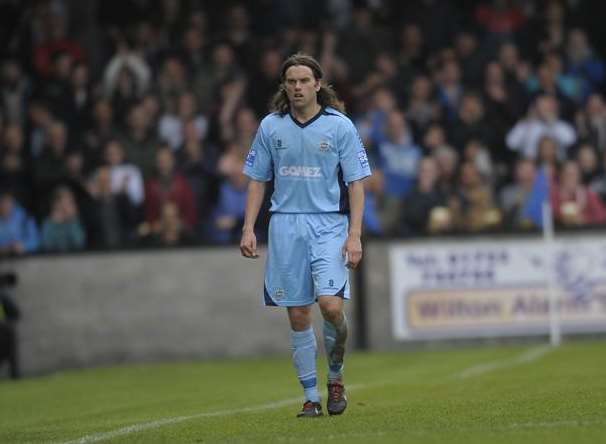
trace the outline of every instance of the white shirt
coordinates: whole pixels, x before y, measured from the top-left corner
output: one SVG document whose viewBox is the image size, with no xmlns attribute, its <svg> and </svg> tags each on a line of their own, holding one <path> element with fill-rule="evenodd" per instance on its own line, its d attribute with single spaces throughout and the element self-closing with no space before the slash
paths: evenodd
<svg viewBox="0 0 606 444">
<path fill-rule="evenodd" d="M 160 119 L 159 126 L 159 134 L 162 139 L 170 145 L 173 150 L 177 149 L 182 145 L 184 140 L 183 133 L 183 121 L 175 115 L 166 114 Z M 197 130 L 198 136 L 198 140 L 202 140 L 205 136 L 208 128 L 208 123 L 206 118 L 199 114 L 194 120 L 194 124 Z"/>
<path fill-rule="evenodd" d="M 567 148 L 574 144 L 577 137 L 574 127 L 561 119 L 550 123 L 539 119 L 526 119 L 518 122 L 508 133 L 506 137 L 506 144 L 510 149 L 518 152 L 526 158 L 532 159 L 536 159 L 538 155 L 538 145 L 542 137 L 548 136 L 554 139 L 558 145 L 558 156 L 562 159 L 565 157 Z"/>
<path fill-rule="evenodd" d="M 136 207 L 143 203 L 145 195 L 142 174 L 137 166 L 130 164 L 123 164 L 110 167 L 111 181 L 111 188 L 113 193 L 126 192 L 129 199 Z M 124 188 L 126 182 L 126 189 Z"/>
</svg>

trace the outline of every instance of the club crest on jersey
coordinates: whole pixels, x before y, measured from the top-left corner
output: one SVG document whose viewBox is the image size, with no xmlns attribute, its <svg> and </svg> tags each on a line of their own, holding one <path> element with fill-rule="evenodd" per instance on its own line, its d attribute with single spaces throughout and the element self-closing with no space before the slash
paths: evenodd
<svg viewBox="0 0 606 444">
<path fill-rule="evenodd" d="M 326 152 L 330 150 L 331 146 L 329 142 L 327 141 L 322 141 L 319 145 L 319 150 L 322 152 Z"/>
</svg>

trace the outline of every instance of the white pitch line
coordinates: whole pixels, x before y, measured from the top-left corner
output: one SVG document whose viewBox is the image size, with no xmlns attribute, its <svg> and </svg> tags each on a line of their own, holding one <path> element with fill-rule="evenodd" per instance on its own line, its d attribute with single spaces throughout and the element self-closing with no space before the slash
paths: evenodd
<svg viewBox="0 0 606 444">
<path fill-rule="evenodd" d="M 131 434 L 159 428 L 201 418 L 226 416 L 243 413 L 255 412 L 274 409 L 301 402 L 301 397 L 298 397 L 254 406 L 235 409 L 200 413 L 192 415 L 172 417 L 135 424 L 111 431 L 92 434 L 74 440 L 50 443 L 51 444 L 89 444 Z M 456 378 L 464 379 L 481 375 L 492 371 L 515 366 L 535 361 L 550 351 L 551 347 L 546 346 L 530 349 L 512 360 L 490 362 L 473 366 L 453 375 Z M 374 386 L 385 385 L 385 383 L 376 383 L 372 384 L 360 384 L 347 386 L 349 391 Z"/>
<path fill-rule="evenodd" d="M 192 415 L 172 417 L 146 422 L 135 424 L 118 429 L 106 432 L 101 432 L 84 436 L 75 440 L 56 442 L 49 444 L 89 444 L 144 431 L 160 428 L 164 426 L 172 425 L 195 419 L 213 417 L 227 416 L 244 413 L 256 412 L 284 407 L 290 405 L 300 403 L 303 397 L 297 397 L 259 405 L 234 409 L 209 412 L 204 412 Z M 347 387 L 348 391 L 369 387 L 377 384 L 353 384 Z"/>
<path fill-rule="evenodd" d="M 169 425 L 173 425 L 194 419 L 210 417 L 225 416 L 243 413 L 254 412 L 278 408 L 299 402 L 302 398 L 298 397 L 260 405 L 235 409 L 211 412 L 205 412 L 192 415 L 184 416 L 171 417 L 153 421 L 135 424 L 111 431 L 87 435 L 78 439 L 56 443 L 54 444 L 86 444 L 93 443 L 109 439 L 158 428 Z"/>
<path fill-rule="evenodd" d="M 537 360 L 551 351 L 553 347 L 547 346 L 541 346 L 529 350 L 512 359 L 500 361 L 494 361 L 475 365 L 453 375 L 453 377 L 460 379 L 465 379 L 485 374 L 497 370 L 514 367 L 523 364 L 529 363 Z"/>
</svg>

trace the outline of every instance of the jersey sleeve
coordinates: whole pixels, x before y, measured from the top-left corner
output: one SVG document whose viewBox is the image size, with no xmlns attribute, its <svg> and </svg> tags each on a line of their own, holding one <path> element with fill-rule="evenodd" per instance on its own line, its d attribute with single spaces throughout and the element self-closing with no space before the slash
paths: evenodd
<svg viewBox="0 0 606 444">
<path fill-rule="evenodd" d="M 270 144 L 262 122 L 258 129 L 244 164 L 243 173 L 252 179 L 265 182 L 269 181 L 273 179 L 273 165 L 270 148 Z"/>
<path fill-rule="evenodd" d="M 371 172 L 367 155 L 361 139 L 354 125 L 351 123 L 342 126 L 339 142 L 339 160 L 343 173 L 343 180 L 347 183 L 362 179 L 371 175 Z"/>
</svg>

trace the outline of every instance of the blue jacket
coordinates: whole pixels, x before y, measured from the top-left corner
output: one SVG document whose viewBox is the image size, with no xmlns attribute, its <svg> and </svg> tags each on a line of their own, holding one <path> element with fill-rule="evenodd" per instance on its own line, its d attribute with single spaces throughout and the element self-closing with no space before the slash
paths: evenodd
<svg viewBox="0 0 606 444">
<path fill-rule="evenodd" d="M 11 212 L 7 218 L 0 217 L 0 247 L 6 247 L 13 243 L 18 242 L 22 243 L 27 253 L 36 251 L 39 246 L 39 233 L 35 222 L 26 212 L 22 207 L 15 203 Z"/>
</svg>

